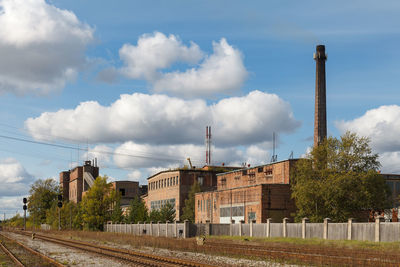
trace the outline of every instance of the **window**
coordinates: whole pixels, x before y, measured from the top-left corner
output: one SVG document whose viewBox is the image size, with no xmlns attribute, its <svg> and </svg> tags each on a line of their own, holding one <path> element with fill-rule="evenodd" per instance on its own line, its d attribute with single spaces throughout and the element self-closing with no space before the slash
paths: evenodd
<svg viewBox="0 0 400 267">
<path fill-rule="evenodd" d="M 198 210 L 200 210 L 200 200 L 198 200 Z"/>
<path fill-rule="evenodd" d="M 258 170 L 259 174 L 261 172 L 263 172 L 263 167 L 259 167 Z"/>
<path fill-rule="evenodd" d="M 173 184 L 175 187 L 175 177 L 173 177 Z"/>
<path fill-rule="evenodd" d="M 125 196 L 125 189 L 124 188 L 120 188 L 119 191 L 121 194 L 121 196 Z"/>
<path fill-rule="evenodd" d="M 247 170 L 243 170 L 242 173 L 242 175 L 247 175 Z"/>
<path fill-rule="evenodd" d="M 199 176 L 197 180 L 198 180 L 198 182 L 200 185 L 201 187 L 203 184 L 203 180 L 205 179 L 201 176 Z"/>
</svg>

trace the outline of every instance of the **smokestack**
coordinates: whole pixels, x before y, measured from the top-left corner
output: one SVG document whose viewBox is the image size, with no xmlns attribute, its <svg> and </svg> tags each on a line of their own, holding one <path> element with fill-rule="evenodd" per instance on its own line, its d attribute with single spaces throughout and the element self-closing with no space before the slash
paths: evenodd
<svg viewBox="0 0 400 267">
<path fill-rule="evenodd" d="M 315 96 L 315 109 L 314 132 L 314 147 L 318 146 L 326 138 L 327 134 L 326 104 L 326 86 L 325 63 L 327 59 L 327 55 L 325 53 L 325 45 L 317 45 L 316 49 L 316 53 L 314 53 L 314 59 L 316 62 L 316 73 Z"/>
</svg>

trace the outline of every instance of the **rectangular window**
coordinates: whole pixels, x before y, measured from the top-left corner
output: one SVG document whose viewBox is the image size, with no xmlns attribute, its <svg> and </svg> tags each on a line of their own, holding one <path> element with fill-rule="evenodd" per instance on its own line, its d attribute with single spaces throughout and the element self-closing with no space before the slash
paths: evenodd
<svg viewBox="0 0 400 267">
<path fill-rule="evenodd" d="M 120 188 L 119 190 L 121 194 L 121 196 L 125 196 L 125 189 L 124 188 Z"/>
<path fill-rule="evenodd" d="M 247 175 L 247 170 L 243 170 L 242 173 L 242 175 Z"/>
<path fill-rule="evenodd" d="M 263 172 L 263 167 L 259 167 L 258 170 L 259 173 Z"/>
</svg>

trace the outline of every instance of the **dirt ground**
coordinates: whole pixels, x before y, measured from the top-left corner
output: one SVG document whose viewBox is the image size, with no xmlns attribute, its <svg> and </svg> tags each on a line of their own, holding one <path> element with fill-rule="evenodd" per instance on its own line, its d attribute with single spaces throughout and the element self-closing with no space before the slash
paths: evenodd
<svg viewBox="0 0 400 267">
<path fill-rule="evenodd" d="M 13 233 L 7 233 L 10 237 L 14 238 L 23 243 L 68 266 L 127 266 L 126 262 L 122 262 L 94 254 L 73 249 L 37 239 L 33 240 L 31 238 Z M 259 267 L 263 266 L 274 267 L 293 267 L 296 265 L 290 265 L 273 262 L 261 261 L 210 255 L 200 253 L 186 252 L 160 248 L 140 247 L 140 248 L 129 245 L 121 244 L 110 242 L 97 241 L 98 244 L 120 248 L 130 249 L 136 251 L 169 257 L 173 257 L 183 259 L 187 259 L 201 262 L 220 267 L 227 266 Z"/>
</svg>

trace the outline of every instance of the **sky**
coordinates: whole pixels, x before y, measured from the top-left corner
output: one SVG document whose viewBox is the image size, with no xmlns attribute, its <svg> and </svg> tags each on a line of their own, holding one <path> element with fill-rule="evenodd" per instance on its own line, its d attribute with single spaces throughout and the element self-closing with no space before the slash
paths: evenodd
<svg viewBox="0 0 400 267">
<path fill-rule="evenodd" d="M 210 0 L 194 1 L 172 0 L 168 1 L 36 0 L 0 0 L 0 122 L 0 213 L 9 217 L 22 212 L 22 198 L 28 195 L 30 186 L 36 179 L 57 178 L 59 173 L 96 156 L 101 175 L 107 175 L 110 180 L 131 180 L 146 184 L 146 178 L 161 170 L 187 165 L 187 157 L 199 168 L 205 164 L 205 127 L 212 126 L 212 164 L 240 165 L 244 163 L 254 166 L 270 162 L 273 148 L 272 135 L 276 133 L 276 152 L 278 160 L 286 160 L 292 152 L 295 158 L 301 157 L 312 146 L 314 121 L 315 65 L 313 53 L 317 44 L 326 45 L 327 105 L 328 134 L 337 138 L 347 130 L 370 138 L 372 151 L 379 154 L 383 173 L 400 173 L 400 63 L 400 34 L 400 1 L 236 1 Z"/>
</svg>

